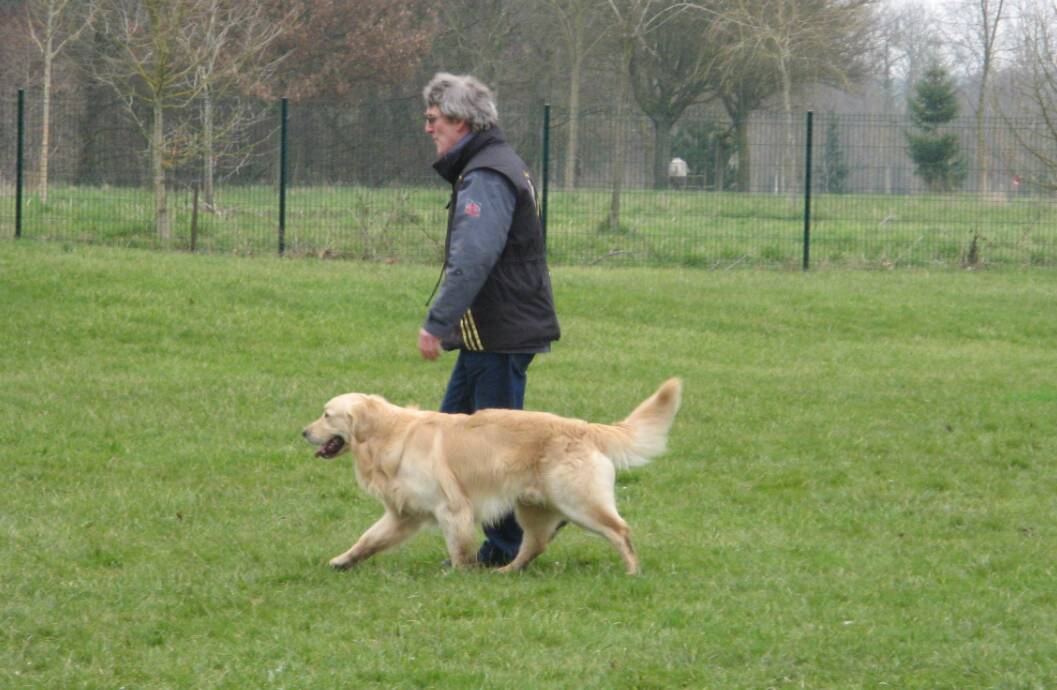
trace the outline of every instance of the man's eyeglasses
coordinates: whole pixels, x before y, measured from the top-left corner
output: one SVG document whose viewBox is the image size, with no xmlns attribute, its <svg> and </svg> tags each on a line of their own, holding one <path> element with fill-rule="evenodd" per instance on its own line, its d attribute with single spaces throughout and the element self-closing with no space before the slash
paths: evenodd
<svg viewBox="0 0 1057 690">
<path fill-rule="evenodd" d="M 428 114 L 425 117 L 426 123 L 429 125 L 434 125 L 437 121 L 441 119 L 442 116 L 438 115 Z"/>
</svg>

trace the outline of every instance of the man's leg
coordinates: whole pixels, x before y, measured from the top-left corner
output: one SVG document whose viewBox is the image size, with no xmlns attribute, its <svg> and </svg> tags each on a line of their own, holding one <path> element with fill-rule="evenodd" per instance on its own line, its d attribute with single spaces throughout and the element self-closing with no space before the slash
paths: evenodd
<svg viewBox="0 0 1057 690">
<path fill-rule="evenodd" d="M 452 370 L 439 411 L 445 413 L 453 414 L 462 413 L 469 414 L 473 412 L 473 404 L 472 387 L 468 375 L 466 364 L 463 357 L 464 352 L 460 350 Z M 445 566 L 450 567 L 452 564 L 450 558 L 444 561 Z"/>
<path fill-rule="evenodd" d="M 491 408 L 514 409 L 523 409 L 526 384 L 526 371 L 533 358 L 532 354 L 475 353 L 476 364 L 473 378 L 474 406 L 475 410 Z M 507 565 L 517 555 L 522 539 L 522 530 L 511 511 L 496 524 L 484 527 L 486 538 L 478 553 L 478 561 L 486 565 L 497 566 Z"/>
<path fill-rule="evenodd" d="M 474 403 L 472 383 L 469 377 L 463 351 L 460 351 L 450 377 L 443 401 L 440 407 L 440 412 L 449 413 L 460 413 L 471 414 L 474 410 L 473 403 Z"/>
</svg>

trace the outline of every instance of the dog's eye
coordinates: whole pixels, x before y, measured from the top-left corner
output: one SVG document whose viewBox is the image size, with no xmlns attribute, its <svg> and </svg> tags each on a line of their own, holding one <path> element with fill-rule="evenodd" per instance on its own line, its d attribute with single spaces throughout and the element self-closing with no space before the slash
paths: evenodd
<svg viewBox="0 0 1057 690">
<path fill-rule="evenodd" d="M 324 418 L 330 418 L 330 413 L 325 411 Z"/>
</svg>

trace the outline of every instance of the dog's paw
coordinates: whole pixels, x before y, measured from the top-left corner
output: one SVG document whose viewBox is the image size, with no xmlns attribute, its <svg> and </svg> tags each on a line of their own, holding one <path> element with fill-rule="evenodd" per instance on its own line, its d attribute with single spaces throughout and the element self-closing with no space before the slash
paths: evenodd
<svg viewBox="0 0 1057 690">
<path fill-rule="evenodd" d="M 351 560 L 343 556 L 339 556 L 330 560 L 329 563 L 330 567 L 335 570 L 342 571 L 350 569 L 354 563 Z"/>
</svg>

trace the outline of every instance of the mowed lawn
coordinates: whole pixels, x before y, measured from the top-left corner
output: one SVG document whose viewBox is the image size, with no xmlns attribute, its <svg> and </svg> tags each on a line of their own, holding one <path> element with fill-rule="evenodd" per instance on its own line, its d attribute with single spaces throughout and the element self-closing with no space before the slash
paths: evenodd
<svg viewBox="0 0 1057 690">
<path fill-rule="evenodd" d="M 627 577 L 615 552 L 602 539 L 570 526 L 523 575 L 445 571 L 442 538 L 434 530 L 345 574 L 325 566 L 380 514 L 380 506 L 357 488 L 348 456 L 329 462 L 315 459 L 299 432 L 331 395 L 352 390 L 379 393 L 395 402 L 437 406 L 453 359 L 423 363 L 414 341 L 436 267 L 158 253 L 50 243 L 0 242 L 0 563 L 0 688 L 1044 688 L 1057 686 L 1057 285 L 1054 271 L 721 271 L 557 268 L 553 273 L 564 338 L 531 366 L 527 407 L 600 421 L 619 420 L 670 375 L 683 377 L 686 395 L 665 456 L 618 479 L 618 499 L 644 567 L 641 577 Z"/>
</svg>

